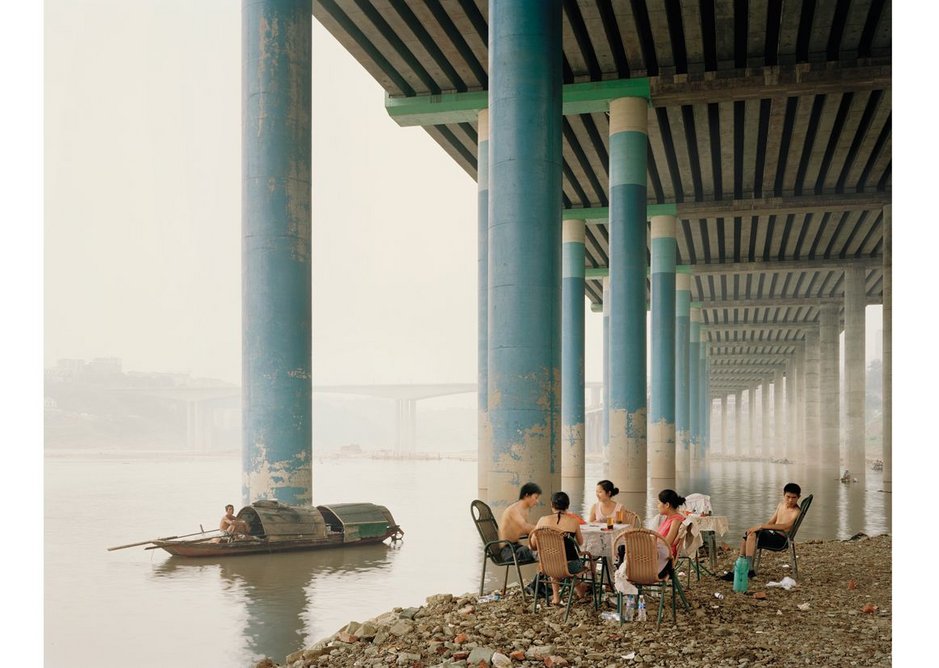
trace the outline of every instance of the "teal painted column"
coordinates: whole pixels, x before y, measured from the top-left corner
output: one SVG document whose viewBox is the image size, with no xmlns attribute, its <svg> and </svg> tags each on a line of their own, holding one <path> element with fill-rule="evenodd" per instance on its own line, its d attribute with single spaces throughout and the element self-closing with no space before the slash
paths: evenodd
<svg viewBox="0 0 939 668">
<path fill-rule="evenodd" d="M 489 7 L 489 153 L 488 408 L 492 448 L 488 498 L 496 514 L 518 498 L 518 487 L 531 479 L 543 488 L 542 507 L 560 487 L 561 355 L 561 189 L 562 17 L 560 0 L 491 0 Z"/>
<path fill-rule="evenodd" d="M 584 305 L 585 283 L 585 222 L 581 220 L 564 220 L 562 224 L 562 391 L 562 437 L 561 456 L 562 488 L 572 493 L 584 488 L 585 444 L 585 375 L 584 364 L 585 338 Z"/>
<path fill-rule="evenodd" d="M 644 501 L 647 485 L 647 411 L 646 312 L 647 236 L 646 216 L 648 132 L 647 127 L 647 101 L 642 98 L 620 98 L 610 102 L 609 255 L 610 303 L 610 479 L 626 494 L 624 503 L 635 505 L 640 497 Z"/>
<path fill-rule="evenodd" d="M 675 331 L 675 418 L 676 440 L 676 474 L 683 475 L 690 473 L 690 376 L 689 372 L 690 336 L 690 310 L 691 282 L 690 267 L 680 266 L 676 270 Z"/>
<path fill-rule="evenodd" d="M 491 456 L 491 435 L 488 420 L 488 225 L 489 189 L 489 113 L 487 108 L 479 112 L 477 126 L 478 145 L 477 158 L 477 270 L 478 301 L 477 306 L 477 486 L 477 498 L 484 500 L 488 498 L 488 479 Z"/>
<path fill-rule="evenodd" d="M 655 489 L 673 488 L 675 478 L 675 414 L 676 350 L 675 341 L 676 319 L 676 270 L 677 244 L 675 233 L 676 220 L 674 216 L 661 215 L 651 217 L 651 343 L 652 371 L 648 429 L 652 484 Z"/>
<path fill-rule="evenodd" d="M 610 396 L 610 354 L 609 321 L 610 316 L 609 301 L 609 276 L 602 278 L 603 318 L 603 398 L 602 423 L 602 440 L 603 460 L 605 467 L 609 466 L 610 427 L 609 418 Z M 608 470 L 604 475 L 609 476 Z"/>
<path fill-rule="evenodd" d="M 311 1 L 245 0 L 242 4 L 242 448 L 242 501 L 246 504 L 258 499 L 276 499 L 287 504 L 304 505 L 312 503 L 311 256 Z"/>
<path fill-rule="evenodd" d="M 690 435 L 689 442 L 690 458 L 693 466 L 695 460 L 695 453 L 700 444 L 702 431 L 701 427 L 700 368 L 699 360 L 700 356 L 701 340 L 700 336 L 702 317 L 701 308 L 692 304 L 689 310 L 690 314 L 689 319 L 690 323 L 689 332 L 689 427 Z M 725 433 L 725 455 L 727 447 L 726 432 Z"/>
</svg>

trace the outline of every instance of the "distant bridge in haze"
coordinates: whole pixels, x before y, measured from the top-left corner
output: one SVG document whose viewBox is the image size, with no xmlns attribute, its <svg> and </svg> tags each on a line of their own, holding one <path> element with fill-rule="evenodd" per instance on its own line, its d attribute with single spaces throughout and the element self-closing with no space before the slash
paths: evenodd
<svg viewBox="0 0 939 668">
<path fill-rule="evenodd" d="M 138 387 L 134 386 L 111 388 L 116 392 L 179 401 L 186 405 L 187 433 L 187 446 L 194 451 L 206 451 L 212 448 L 212 425 L 220 418 L 230 420 L 232 411 L 241 411 L 241 387 L 236 385 L 204 386 Z M 417 402 L 422 400 L 477 392 L 477 383 L 402 383 L 398 384 L 353 384 L 313 385 L 313 394 L 348 395 L 392 400 L 396 402 L 395 452 L 408 453 L 415 451 L 417 427 Z M 584 383 L 588 394 L 586 415 L 587 451 L 599 451 L 602 422 L 601 382 Z"/>
</svg>

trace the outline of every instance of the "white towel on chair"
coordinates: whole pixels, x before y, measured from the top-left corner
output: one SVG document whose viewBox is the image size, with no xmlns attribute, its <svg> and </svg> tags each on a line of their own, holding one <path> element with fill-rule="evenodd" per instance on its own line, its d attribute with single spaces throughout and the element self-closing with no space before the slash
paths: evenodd
<svg viewBox="0 0 939 668">
<path fill-rule="evenodd" d="M 710 496 L 698 493 L 692 493 L 687 496 L 685 500 L 684 508 L 690 512 L 703 515 L 706 514 L 710 514 L 712 511 Z"/>
</svg>

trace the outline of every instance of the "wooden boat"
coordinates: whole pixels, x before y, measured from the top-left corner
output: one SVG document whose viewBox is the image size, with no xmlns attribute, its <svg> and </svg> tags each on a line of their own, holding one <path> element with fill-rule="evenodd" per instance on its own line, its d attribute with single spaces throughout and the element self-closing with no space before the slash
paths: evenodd
<svg viewBox="0 0 939 668">
<path fill-rule="evenodd" d="M 304 507 L 291 506 L 272 500 L 259 500 L 241 509 L 236 516 L 247 524 L 249 531 L 245 535 L 227 536 L 213 531 L 212 535 L 200 534 L 194 538 L 174 537 L 149 541 L 140 544 L 153 543 L 148 549 L 161 548 L 173 555 L 188 557 L 215 557 L 262 553 L 269 553 L 371 544 L 390 539 L 394 542 L 401 539 L 403 531 L 396 523 L 386 507 L 369 503 L 349 503 Z"/>
</svg>

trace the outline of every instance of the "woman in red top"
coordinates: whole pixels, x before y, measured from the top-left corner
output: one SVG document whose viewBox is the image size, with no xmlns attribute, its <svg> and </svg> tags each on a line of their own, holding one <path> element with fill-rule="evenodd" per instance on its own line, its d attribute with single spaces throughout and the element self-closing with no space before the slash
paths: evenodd
<svg viewBox="0 0 939 668">
<path fill-rule="evenodd" d="M 659 492 L 657 507 L 659 514 L 665 516 L 659 526 L 658 530 L 670 547 L 672 558 L 676 557 L 678 548 L 678 535 L 681 524 L 685 517 L 676 510 L 685 503 L 685 498 L 679 496 L 674 490 L 666 489 Z"/>
</svg>

